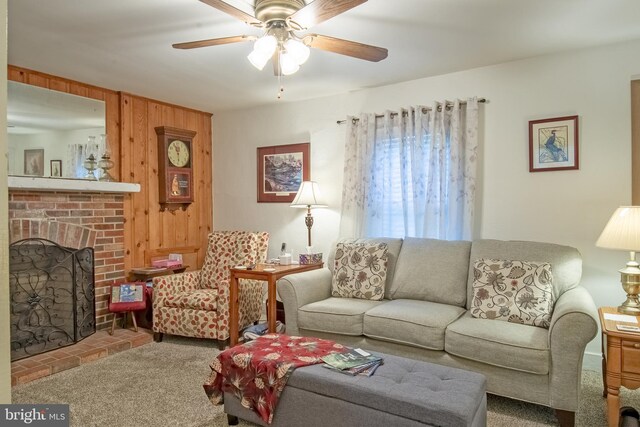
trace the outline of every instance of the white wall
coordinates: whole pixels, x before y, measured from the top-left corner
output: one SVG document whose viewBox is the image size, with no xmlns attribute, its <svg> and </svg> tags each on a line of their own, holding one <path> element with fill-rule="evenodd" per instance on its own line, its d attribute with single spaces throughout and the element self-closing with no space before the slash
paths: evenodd
<svg viewBox="0 0 640 427">
<path fill-rule="evenodd" d="M 44 176 L 48 178 L 51 174 L 50 169 L 50 160 L 62 160 L 62 170 L 65 177 L 81 178 L 85 175 L 76 176 L 70 165 L 70 161 L 68 155 L 68 149 L 71 144 L 86 144 L 90 135 L 96 137 L 96 143 L 100 143 L 100 135 L 105 133 L 105 128 L 95 128 L 93 129 L 81 129 L 65 131 L 47 131 L 39 133 L 29 134 L 10 134 L 8 138 L 9 146 L 9 174 L 14 175 L 24 175 L 24 150 L 29 149 L 44 149 Z M 103 153 L 99 153 L 98 160 Z"/>
<path fill-rule="evenodd" d="M 490 102 L 481 108 L 481 147 L 476 237 L 486 238 L 533 240 L 558 243 L 578 247 L 584 258 L 583 284 L 593 296 L 598 306 L 617 305 L 625 299 L 617 271 L 626 261 L 626 253 L 595 248 L 595 242 L 615 207 L 631 203 L 631 160 L 630 79 L 640 74 L 640 41 L 541 57 L 413 81 L 331 97 L 295 103 L 277 102 L 260 108 L 216 114 L 213 119 L 214 165 L 214 229 L 249 229 L 270 231 L 271 235 L 270 257 L 277 254 L 281 241 L 288 241 L 295 255 L 305 247 L 304 212 L 282 204 L 256 204 L 256 147 L 311 141 L 311 174 L 329 198 L 329 209 L 315 211 L 314 246 L 325 253 L 338 234 L 343 162 L 344 127 L 335 121 L 360 112 L 377 112 L 415 104 L 428 104 L 433 101 L 473 96 L 486 97 Z M 528 120 L 579 114 L 580 126 L 580 170 L 533 173 L 528 172 Z M 600 345 L 598 336 L 587 348 L 586 366 L 598 369 Z"/>
<path fill-rule="evenodd" d="M 8 260 L 8 249 L 9 245 L 8 230 L 8 207 L 7 160 L 6 108 L 7 90 L 7 0 L 0 0 L 0 20 L 3 24 L 0 28 L 0 149 L 0 404 L 11 403 L 10 339 L 9 314 Z"/>
</svg>

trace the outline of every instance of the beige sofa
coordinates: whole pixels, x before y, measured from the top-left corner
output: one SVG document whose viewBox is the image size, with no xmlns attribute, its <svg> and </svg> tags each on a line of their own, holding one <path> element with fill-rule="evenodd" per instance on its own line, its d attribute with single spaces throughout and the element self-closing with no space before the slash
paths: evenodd
<svg viewBox="0 0 640 427">
<path fill-rule="evenodd" d="M 285 308 L 287 333 L 331 339 L 345 344 L 482 373 L 487 377 L 487 392 L 547 406 L 555 409 L 561 425 L 574 425 L 579 398 L 582 363 L 585 346 L 598 332 L 596 307 L 589 293 L 579 285 L 582 269 L 581 255 L 575 248 L 547 243 L 515 241 L 479 240 L 473 242 L 410 238 L 396 239 L 356 239 L 349 242 L 385 242 L 388 246 L 388 260 L 384 299 L 376 301 L 331 296 L 333 263 L 336 249 L 329 254 L 325 268 L 288 276 L 278 281 L 277 288 Z M 473 265 L 477 259 L 492 259 L 549 262 L 552 268 L 555 303 L 549 329 L 497 320 L 473 318 L 469 310 L 472 299 Z"/>
</svg>

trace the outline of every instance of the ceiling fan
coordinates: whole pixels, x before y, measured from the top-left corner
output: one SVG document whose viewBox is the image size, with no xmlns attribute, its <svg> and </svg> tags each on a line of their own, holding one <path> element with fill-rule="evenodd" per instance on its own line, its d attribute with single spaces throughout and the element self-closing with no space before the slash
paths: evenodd
<svg viewBox="0 0 640 427">
<path fill-rule="evenodd" d="M 254 27 L 264 29 L 265 33 L 260 37 L 243 35 L 172 44 L 175 49 L 188 49 L 242 42 L 255 41 L 253 52 L 247 58 L 257 68 L 261 70 L 272 57 L 275 76 L 294 74 L 309 56 L 309 47 L 375 62 L 385 59 L 388 54 L 387 49 L 342 39 L 316 34 L 296 35 L 295 31 L 302 31 L 347 11 L 367 1 L 368 0 L 314 0 L 307 4 L 302 0 L 255 0 L 254 17 L 221 0 L 199 0 L 204 3 L 228 14 Z"/>
</svg>

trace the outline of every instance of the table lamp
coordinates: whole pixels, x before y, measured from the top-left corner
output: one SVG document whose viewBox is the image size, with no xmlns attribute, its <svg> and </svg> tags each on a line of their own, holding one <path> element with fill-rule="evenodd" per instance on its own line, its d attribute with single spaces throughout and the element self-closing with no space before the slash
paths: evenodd
<svg viewBox="0 0 640 427">
<path fill-rule="evenodd" d="M 311 208 L 326 207 L 327 205 L 323 203 L 318 184 L 313 181 L 303 181 L 300 186 L 298 191 L 291 205 L 289 206 L 296 208 L 307 208 L 307 214 L 305 218 L 305 223 L 308 229 L 308 245 L 307 250 L 311 251 L 311 229 L 313 225 L 313 218 L 311 214 Z"/>
<path fill-rule="evenodd" d="M 640 315 L 640 302 L 638 299 L 638 294 L 640 290 L 640 270 L 638 262 L 635 260 L 636 250 L 640 249 L 640 206 L 621 206 L 613 214 L 596 243 L 597 246 L 611 249 L 626 250 L 630 252 L 630 260 L 627 262 L 626 267 L 620 270 L 622 286 L 627 295 L 627 299 L 618 308 L 618 312 L 630 315 Z"/>
</svg>

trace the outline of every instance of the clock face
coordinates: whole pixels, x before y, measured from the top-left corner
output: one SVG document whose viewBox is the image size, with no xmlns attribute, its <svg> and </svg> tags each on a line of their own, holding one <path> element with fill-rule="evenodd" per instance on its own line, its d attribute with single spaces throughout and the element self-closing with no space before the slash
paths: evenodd
<svg viewBox="0 0 640 427">
<path fill-rule="evenodd" d="M 180 140 L 174 140 L 168 145 L 167 154 L 168 158 L 172 165 L 176 167 L 183 167 L 188 164 L 190 155 L 188 147 L 186 143 Z"/>
</svg>

